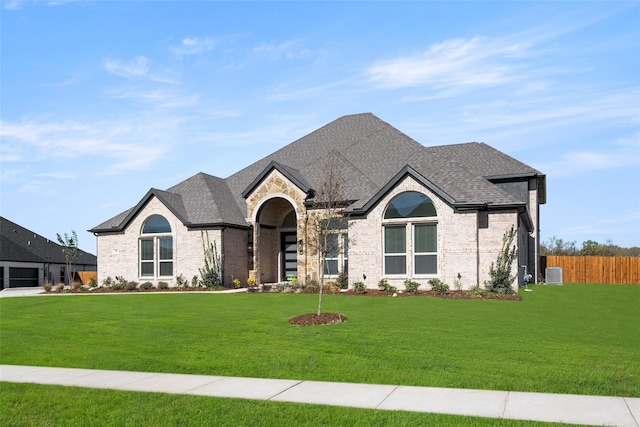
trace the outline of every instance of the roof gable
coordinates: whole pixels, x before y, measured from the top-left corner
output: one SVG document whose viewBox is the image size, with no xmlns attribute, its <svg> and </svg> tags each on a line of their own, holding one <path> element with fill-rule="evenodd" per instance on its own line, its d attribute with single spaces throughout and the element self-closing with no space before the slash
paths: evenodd
<svg viewBox="0 0 640 427">
<path fill-rule="evenodd" d="M 264 169 L 249 185 L 241 194 L 245 199 L 254 191 L 256 187 L 260 185 L 273 170 L 277 170 L 279 172 L 286 178 L 302 191 L 305 193 L 309 193 L 312 189 L 305 178 L 298 170 L 281 164 L 275 161 L 271 161 Z"/>
</svg>

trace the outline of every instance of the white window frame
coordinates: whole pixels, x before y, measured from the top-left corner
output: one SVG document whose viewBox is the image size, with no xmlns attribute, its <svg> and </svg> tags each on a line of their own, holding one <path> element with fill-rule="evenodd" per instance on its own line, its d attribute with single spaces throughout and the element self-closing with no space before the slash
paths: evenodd
<svg viewBox="0 0 640 427">
<path fill-rule="evenodd" d="M 325 270 L 324 275 L 325 278 L 337 278 L 340 274 L 345 272 L 345 262 L 348 262 L 348 232 L 337 232 L 335 233 L 330 233 L 330 235 L 337 235 L 339 240 L 339 249 L 336 257 L 331 257 L 331 259 L 328 255 L 325 259 L 324 266 Z M 326 272 L 327 266 L 327 261 L 337 261 L 338 270 L 336 274 Z M 345 252 L 345 245 L 347 249 Z"/>
<path fill-rule="evenodd" d="M 167 279 L 172 279 L 175 275 L 175 239 L 172 232 L 150 233 L 143 233 L 146 222 L 150 218 L 156 215 L 152 215 L 143 223 L 140 236 L 138 240 L 138 275 L 140 280 Z M 142 260 L 143 241 L 152 241 L 153 254 L 151 259 Z M 171 239 L 171 258 L 161 258 L 161 241 Z M 162 270 L 161 266 L 171 263 L 171 275 L 161 275 Z M 143 274 L 143 264 L 152 264 L 152 274 Z M 170 222 L 168 227 L 171 229 Z M 161 216 L 166 220 L 161 214 L 157 216 Z"/>
</svg>

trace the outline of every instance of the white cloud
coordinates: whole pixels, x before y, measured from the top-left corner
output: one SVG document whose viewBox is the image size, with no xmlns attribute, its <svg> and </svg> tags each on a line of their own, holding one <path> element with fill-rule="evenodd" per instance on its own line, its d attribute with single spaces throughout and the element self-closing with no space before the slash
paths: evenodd
<svg viewBox="0 0 640 427">
<path fill-rule="evenodd" d="M 116 75 L 131 79 L 146 77 L 149 71 L 149 62 L 147 58 L 143 56 L 137 56 L 137 57 L 127 62 L 123 62 L 116 59 L 106 59 L 104 65 L 106 70 Z"/>
<path fill-rule="evenodd" d="M 147 168 L 167 152 L 166 136 L 176 124 L 171 119 L 159 120 L 141 118 L 137 120 L 114 122 L 104 121 L 81 123 L 73 121 L 59 122 L 50 122 L 33 120 L 16 123 L 2 121 L 0 135 L 3 141 L 1 149 L 3 163 L 29 163 L 44 161 L 51 167 L 55 167 L 55 162 L 65 159 L 78 159 L 85 163 L 93 159 L 101 159 L 101 169 L 98 173 L 110 173 Z M 153 145 L 148 143 L 154 141 Z"/>
<path fill-rule="evenodd" d="M 608 143 L 604 141 L 600 150 L 575 150 L 567 152 L 556 157 L 553 161 L 539 165 L 540 170 L 544 170 L 547 175 L 560 176 L 565 176 L 606 169 L 618 169 L 630 167 L 640 167 L 640 133 L 631 137 L 619 140 L 613 143 Z"/>
<path fill-rule="evenodd" d="M 382 88 L 397 88 L 431 84 L 439 87 L 446 86 L 491 86 L 521 79 L 516 72 L 518 65 L 516 60 L 528 55 L 528 44 L 507 39 L 490 39 L 478 36 L 470 39 L 452 39 L 431 45 L 424 53 L 376 62 L 364 72 L 371 83 Z"/>
<path fill-rule="evenodd" d="M 279 43 L 273 41 L 261 43 L 253 48 L 253 54 L 260 56 L 265 56 L 272 60 L 277 60 L 282 58 L 289 59 L 298 59 L 312 57 L 317 53 L 311 49 L 300 46 L 300 41 L 296 40 L 291 40 Z"/>
<path fill-rule="evenodd" d="M 169 47 L 169 50 L 177 56 L 201 54 L 208 51 L 214 50 L 218 46 L 219 42 L 216 40 L 209 37 L 200 38 L 194 37 L 187 37 L 182 39 L 180 43 Z"/>
</svg>

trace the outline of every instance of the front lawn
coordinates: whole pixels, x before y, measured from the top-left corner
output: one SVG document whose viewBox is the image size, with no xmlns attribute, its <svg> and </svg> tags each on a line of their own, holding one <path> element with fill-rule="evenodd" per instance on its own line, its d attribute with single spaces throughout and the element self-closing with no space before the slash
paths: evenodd
<svg viewBox="0 0 640 427">
<path fill-rule="evenodd" d="M 566 284 L 562 286 L 532 286 L 533 292 L 521 292 L 522 301 L 452 300 L 424 297 L 395 298 L 324 295 L 324 311 L 344 313 L 349 321 L 315 328 L 289 325 L 288 318 L 315 310 L 317 295 L 269 294 L 199 294 L 69 295 L 0 299 L 0 333 L 1 363 L 66 367 L 353 382 L 640 397 L 640 286 Z"/>
</svg>

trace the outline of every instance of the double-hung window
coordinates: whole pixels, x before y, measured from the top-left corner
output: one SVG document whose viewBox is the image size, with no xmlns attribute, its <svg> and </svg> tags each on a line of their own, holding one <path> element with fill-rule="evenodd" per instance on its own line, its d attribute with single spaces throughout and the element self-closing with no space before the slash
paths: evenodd
<svg viewBox="0 0 640 427">
<path fill-rule="evenodd" d="M 383 221 L 383 252 L 384 260 L 383 267 L 385 276 L 396 276 L 407 277 L 437 275 L 437 250 L 438 246 L 437 229 L 437 216 L 435 208 L 431 200 L 423 194 L 416 192 L 406 192 L 398 195 L 391 200 L 385 210 Z"/>
<path fill-rule="evenodd" d="M 163 217 L 159 215 L 152 215 L 144 223 L 139 241 L 139 272 L 140 276 L 146 278 L 169 277 L 173 276 L 173 260 L 174 256 L 173 239 L 169 222 Z"/>
</svg>

